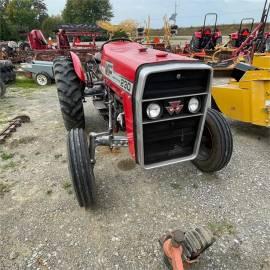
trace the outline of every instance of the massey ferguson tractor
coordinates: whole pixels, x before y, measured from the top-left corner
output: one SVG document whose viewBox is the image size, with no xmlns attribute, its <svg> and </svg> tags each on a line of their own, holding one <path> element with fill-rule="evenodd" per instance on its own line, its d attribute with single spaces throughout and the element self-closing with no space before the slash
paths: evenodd
<svg viewBox="0 0 270 270">
<path fill-rule="evenodd" d="M 128 147 L 130 155 L 140 166 L 146 169 L 152 169 L 172 164 L 190 161 L 203 172 L 215 172 L 224 168 L 231 159 L 233 144 L 232 136 L 229 125 L 220 113 L 210 108 L 212 68 L 193 59 L 144 47 L 144 46 L 126 39 L 119 39 L 106 42 L 102 47 L 100 53 L 96 54 L 88 64 L 85 72 L 77 55 L 71 51 L 70 57 L 59 57 L 54 62 L 54 71 L 60 104 L 65 126 L 68 131 L 67 139 L 69 167 L 72 180 L 77 199 L 81 207 L 91 207 L 96 201 L 96 185 L 94 173 L 94 166 L 96 162 L 95 150 L 98 146 L 119 147 Z M 94 105 L 108 123 L 108 130 L 101 133 L 92 132 L 88 135 L 85 130 L 85 118 L 83 104 L 85 97 L 91 97 Z M 116 135 L 119 130 L 126 135 Z"/>
</svg>

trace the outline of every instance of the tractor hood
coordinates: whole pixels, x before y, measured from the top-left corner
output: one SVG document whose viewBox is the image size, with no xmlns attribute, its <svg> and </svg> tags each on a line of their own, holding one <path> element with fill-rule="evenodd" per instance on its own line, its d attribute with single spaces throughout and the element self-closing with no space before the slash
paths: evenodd
<svg viewBox="0 0 270 270">
<path fill-rule="evenodd" d="M 134 82 L 135 80 L 137 69 L 141 66 L 145 64 L 160 64 L 174 61 L 181 62 L 189 62 L 187 63 L 198 61 L 193 59 L 175 54 L 170 53 L 162 51 L 155 50 L 144 46 L 140 44 L 135 42 L 121 41 L 115 41 L 104 45 L 102 53 L 101 66 L 104 71 L 109 72 L 111 71 L 106 70 L 108 66 L 113 67 L 114 72 L 120 74 L 128 80 Z"/>
</svg>

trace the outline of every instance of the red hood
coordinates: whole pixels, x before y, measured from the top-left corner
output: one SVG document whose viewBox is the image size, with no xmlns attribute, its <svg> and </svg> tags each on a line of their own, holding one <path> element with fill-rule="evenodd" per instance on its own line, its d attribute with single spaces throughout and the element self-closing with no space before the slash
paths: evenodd
<svg viewBox="0 0 270 270">
<path fill-rule="evenodd" d="M 171 61 L 192 62 L 197 60 L 182 56 L 152 49 L 147 49 L 142 45 L 134 42 L 130 42 L 116 41 L 104 45 L 102 53 L 102 66 L 105 67 L 106 62 L 112 63 L 114 71 L 120 74 L 130 81 L 135 81 L 136 72 L 139 67 L 144 64 L 154 64 L 166 62 Z"/>
</svg>

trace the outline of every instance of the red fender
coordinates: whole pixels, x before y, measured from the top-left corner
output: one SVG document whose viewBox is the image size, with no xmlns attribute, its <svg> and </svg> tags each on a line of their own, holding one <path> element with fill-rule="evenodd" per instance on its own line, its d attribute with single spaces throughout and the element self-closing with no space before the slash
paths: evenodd
<svg viewBox="0 0 270 270">
<path fill-rule="evenodd" d="M 73 52 L 70 52 L 70 54 L 73 64 L 75 72 L 79 79 L 84 82 L 86 81 L 85 74 L 80 60 L 77 54 Z"/>
</svg>

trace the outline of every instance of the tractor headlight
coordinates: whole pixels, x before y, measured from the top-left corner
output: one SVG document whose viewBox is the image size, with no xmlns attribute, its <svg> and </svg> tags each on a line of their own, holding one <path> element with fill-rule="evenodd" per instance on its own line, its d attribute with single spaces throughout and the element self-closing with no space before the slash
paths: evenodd
<svg viewBox="0 0 270 270">
<path fill-rule="evenodd" d="M 201 108 L 201 104 L 199 99 L 194 97 L 190 99 L 188 104 L 188 108 L 189 112 L 194 114 L 199 112 L 200 108 Z"/>
<path fill-rule="evenodd" d="M 150 103 L 147 107 L 146 112 L 148 117 L 153 120 L 156 119 L 157 119 L 161 116 L 162 112 L 161 106 L 159 104 L 155 103 Z"/>
</svg>

